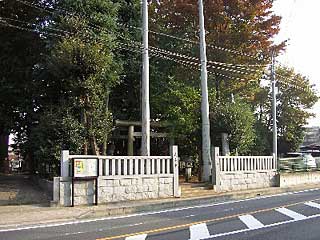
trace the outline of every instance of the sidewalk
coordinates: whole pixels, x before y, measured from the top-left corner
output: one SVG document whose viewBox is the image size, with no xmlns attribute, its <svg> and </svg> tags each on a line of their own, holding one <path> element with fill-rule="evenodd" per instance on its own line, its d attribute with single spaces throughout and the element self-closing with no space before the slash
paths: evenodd
<svg viewBox="0 0 320 240">
<path fill-rule="evenodd" d="M 81 220 L 105 217 L 115 215 L 122 215 L 150 211 L 157 211 L 167 209 L 184 207 L 221 202 L 239 199 L 251 198 L 259 196 L 264 196 L 285 193 L 285 192 L 300 191 L 310 189 L 315 189 L 319 188 L 319 185 L 303 185 L 289 188 L 270 188 L 250 190 L 227 193 L 216 193 L 212 190 L 212 195 L 201 196 L 185 198 L 178 198 L 162 199 L 138 201 L 115 203 L 93 206 L 60 207 L 47 207 L 43 205 L 22 205 L 0 206 L 0 230 L 5 229 L 42 224 L 55 223 L 60 223 L 70 221 L 77 221 Z"/>
</svg>

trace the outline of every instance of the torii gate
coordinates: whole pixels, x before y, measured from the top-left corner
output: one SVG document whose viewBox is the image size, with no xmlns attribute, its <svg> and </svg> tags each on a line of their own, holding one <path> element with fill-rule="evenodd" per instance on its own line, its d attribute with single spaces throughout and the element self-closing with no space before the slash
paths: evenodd
<svg viewBox="0 0 320 240">
<path fill-rule="evenodd" d="M 115 126 L 118 127 L 124 127 L 128 128 L 128 134 L 126 135 L 117 134 L 113 136 L 114 138 L 119 139 L 126 139 L 128 140 L 127 149 L 127 155 L 129 156 L 133 156 L 134 154 L 134 141 L 135 137 L 138 138 L 142 138 L 142 132 L 136 132 L 134 131 L 134 127 L 141 127 L 142 123 L 138 121 L 137 121 L 116 120 L 115 121 Z M 152 122 L 151 121 L 150 126 L 156 128 L 167 127 L 171 125 L 166 122 Z M 151 132 L 150 135 L 153 138 L 166 138 L 171 137 L 168 135 L 170 134 L 166 133 Z M 174 140 L 175 139 L 171 138 L 169 139 L 170 143 L 170 146 L 174 144 Z"/>
</svg>

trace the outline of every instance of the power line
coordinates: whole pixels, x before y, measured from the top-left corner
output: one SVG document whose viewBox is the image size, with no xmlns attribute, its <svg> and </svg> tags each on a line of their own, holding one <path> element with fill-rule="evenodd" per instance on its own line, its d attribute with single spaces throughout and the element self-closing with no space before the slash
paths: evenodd
<svg viewBox="0 0 320 240">
<path fill-rule="evenodd" d="M 248 74 L 239 70 L 242 70 L 253 73 L 258 73 L 260 74 L 265 72 L 263 70 L 251 69 L 240 66 L 234 64 L 218 62 L 214 61 L 209 61 L 207 62 L 213 65 L 219 65 L 217 66 L 213 66 L 209 65 L 208 67 L 210 67 L 223 70 L 228 70 L 228 68 L 233 68 L 229 70 L 231 71 L 242 74 Z M 182 58 L 194 61 L 200 62 L 200 60 L 199 58 L 186 55 L 170 51 L 155 47 L 150 46 L 150 49 L 165 54 Z M 137 45 L 141 44 L 133 41 L 132 41 L 130 41 L 134 44 L 139 44 Z"/>
<path fill-rule="evenodd" d="M 170 57 L 169 58 L 166 50 L 159 51 L 159 48 L 154 48 L 157 50 L 151 49 L 150 50 L 152 56 L 160 57 L 160 58 L 173 61 L 180 64 L 196 67 L 200 67 L 202 65 L 198 62 L 189 61 L 185 60 L 177 59 Z M 130 49 L 131 51 L 141 53 L 141 44 L 138 44 L 133 41 L 131 41 L 131 46 L 129 43 L 125 43 L 117 42 L 116 45 L 118 48 L 128 50 Z M 1 23 L 9 27 L 12 27 L 17 29 L 22 30 L 28 31 L 41 34 L 45 34 L 62 38 L 66 36 L 61 35 L 49 33 L 45 32 L 34 29 L 26 28 L 10 24 L 2 20 L 0 22 Z M 243 74 L 247 75 L 247 73 L 240 71 L 232 69 L 230 69 L 218 66 L 209 66 L 212 68 L 218 71 L 225 71 L 233 73 Z M 242 81 L 248 81 L 247 79 L 235 77 L 228 77 L 231 79 Z M 217 72 L 208 72 L 211 74 L 227 77 L 227 75 Z M 86 36 L 83 40 L 89 39 L 90 40 L 94 40 L 94 38 Z M 63 31 L 68 34 L 73 34 L 67 31 Z M 61 29 L 57 29 L 51 28 L 54 30 L 59 30 Z M 189 59 L 197 59 L 195 58 L 189 57 L 191 58 Z M 28 22 L 24 22 L 22 23 L 26 23 Z M 125 46 L 127 47 L 122 47 Z M 253 80 L 248 80 L 251 81 Z"/>
<path fill-rule="evenodd" d="M 34 8 L 45 11 L 51 14 L 53 14 L 60 15 L 54 12 L 57 9 L 68 14 L 69 15 L 73 16 L 77 16 L 81 18 L 89 18 L 91 17 L 85 16 L 84 16 L 78 13 L 72 12 L 63 8 L 59 7 L 55 9 L 50 8 L 50 11 L 46 8 L 39 6 L 35 4 L 29 3 L 23 0 L 14 0 L 21 3 Z M 262 59 L 254 55 L 245 53 L 242 52 L 237 50 L 225 48 L 226 47 L 216 46 L 211 44 L 207 44 L 207 47 L 213 48 L 214 49 L 223 51 L 238 55 L 244 56 L 248 57 L 253 58 L 259 61 L 264 60 L 268 60 L 271 58 L 267 57 L 262 57 Z M 174 39 L 191 43 L 198 45 L 200 44 L 196 41 L 179 37 L 164 33 L 151 30 L 149 30 L 149 32 L 155 34 L 167 37 Z M 126 24 L 122 24 L 118 23 L 118 25 L 123 26 L 128 26 L 131 28 L 137 29 L 142 30 L 140 29 L 142 28 L 133 26 Z M 102 29 L 106 30 L 106 28 L 100 26 L 95 24 L 91 23 L 95 28 L 96 29 Z"/>
<path fill-rule="evenodd" d="M 209 44 L 206 46 L 217 50 L 228 52 L 233 54 L 240 55 L 248 57 L 253 58 L 260 61 L 263 60 L 269 60 L 269 57 L 264 57 L 261 59 L 254 55 L 244 53 L 236 50 L 225 48 L 223 47 L 210 44 Z M 163 36 L 177 40 L 183 41 L 194 44 L 198 45 L 200 44 L 196 41 L 184 38 L 179 37 L 164 33 L 151 30 L 149 30 L 149 32 L 158 35 Z M 141 28 L 123 24 L 124 26 L 128 26 L 135 29 L 139 29 L 140 30 Z"/>
<path fill-rule="evenodd" d="M 43 29 L 47 29 L 55 31 L 60 32 L 67 34 L 71 34 L 70 32 L 60 29 L 54 28 L 47 26 L 43 26 L 28 22 L 15 19 L 5 17 L 1 17 L 0 15 L 0 20 L 7 20 L 16 22 L 24 24 L 28 26 L 36 27 L 36 28 L 40 26 L 42 30 Z"/>
<path fill-rule="evenodd" d="M 47 35 L 58 37 L 64 37 L 63 35 L 51 33 L 43 32 L 42 30 L 42 32 L 38 30 L 34 29 L 27 28 L 14 25 L 11 24 L 5 21 L 0 19 L 0 24 L 1 24 L 8 27 L 14 28 L 20 30 L 31 32 L 39 34 L 43 34 L 45 33 Z"/>
</svg>

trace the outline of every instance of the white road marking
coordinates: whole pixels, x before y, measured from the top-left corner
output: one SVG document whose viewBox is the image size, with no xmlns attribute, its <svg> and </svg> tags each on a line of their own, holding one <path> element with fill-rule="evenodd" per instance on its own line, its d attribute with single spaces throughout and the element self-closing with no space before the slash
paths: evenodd
<svg viewBox="0 0 320 240">
<path fill-rule="evenodd" d="M 298 213 L 286 208 L 277 208 L 279 209 L 275 209 L 275 211 L 279 212 L 289 217 L 294 219 L 295 220 L 302 220 L 307 218 L 307 217 L 303 215 Z"/>
<path fill-rule="evenodd" d="M 311 202 L 306 202 L 305 205 L 319 209 L 320 209 L 320 204 L 310 201 Z"/>
<path fill-rule="evenodd" d="M 248 229 L 250 228 L 238 230 L 230 232 L 220 233 L 221 234 L 212 235 L 204 239 L 209 239 L 216 238 L 224 236 L 228 236 L 237 234 L 251 231 L 263 229 L 273 227 L 282 225 L 296 222 L 301 221 L 308 219 L 312 219 L 320 217 L 320 214 L 316 214 L 318 215 L 315 215 L 308 217 L 304 219 L 294 219 L 286 221 L 274 223 L 269 225 L 265 225 L 262 227 L 258 229 Z M 204 240 L 203 238 L 202 240 Z"/>
<path fill-rule="evenodd" d="M 81 234 L 85 232 L 74 232 L 72 233 L 67 233 L 63 234 L 66 236 L 73 235 Z"/>
<path fill-rule="evenodd" d="M 140 234 L 142 235 L 138 235 L 127 237 L 126 236 L 125 240 L 145 240 L 147 236 L 147 234 Z"/>
<path fill-rule="evenodd" d="M 239 216 L 239 219 L 250 229 L 257 229 L 263 227 L 264 225 L 258 220 L 251 215 L 241 215 L 243 216 Z"/>
<path fill-rule="evenodd" d="M 208 230 L 207 225 L 204 223 L 201 224 L 193 225 L 189 227 L 190 231 L 190 240 L 196 240 L 206 238 L 210 236 L 210 234 Z"/>
<path fill-rule="evenodd" d="M 112 220 L 129 218 L 133 217 L 153 215 L 170 212 L 176 212 L 186 210 L 204 208 L 210 207 L 230 204 L 250 201 L 255 200 L 265 199 L 280 196 L 284 196 L 297 194 L 302 193 L 315 191 L 319 191 L 320 188 L 313 188 L 315 189 L 310 189 L 283 193 L 271 195 L 254 197 L 240 200 L 233 200 L 225 202 L 215 203 L 186 207 L 172 209 L 150 212 L 132 214 L 121 216 L 108 217 L 91 219 L 85 220 L 70 221 L 57 223 L 39 224 L 26 226 L 20 225 L 12 225 L 14 224 L 8 225 L 4 225 L 0 226 L 1 227 L 8 227 L 17 226 L 14 228 L 0 229 L 0 233 L 3 232 L 21 231 L 26 230 L 41 228 L 60 227 L 58 226 L 72 225 L 84 223 L 88 223 L 108 220 Z"/>
</svg>

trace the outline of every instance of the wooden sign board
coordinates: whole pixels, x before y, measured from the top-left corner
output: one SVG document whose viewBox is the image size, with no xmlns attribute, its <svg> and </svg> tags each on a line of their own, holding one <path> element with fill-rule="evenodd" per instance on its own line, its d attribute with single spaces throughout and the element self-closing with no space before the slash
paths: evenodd
<svg viewBox="0 0 320 240">
<path fill-rule="evenodd" d="M 94 177 L 98 176 L 98 159 L 74 159 L 74 177 Z"/>
</svg>

